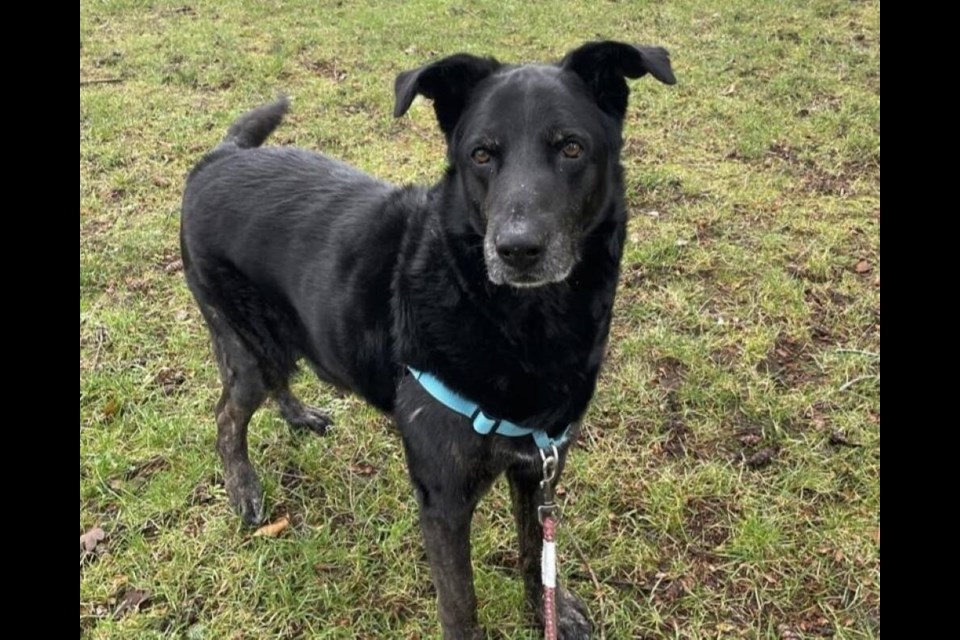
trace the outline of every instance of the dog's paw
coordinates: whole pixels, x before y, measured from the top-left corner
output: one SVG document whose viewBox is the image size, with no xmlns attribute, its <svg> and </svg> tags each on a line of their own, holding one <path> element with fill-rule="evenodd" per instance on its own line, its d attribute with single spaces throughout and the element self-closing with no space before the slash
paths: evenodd
<svg viewBox="0 0 960 640">
<path fill-rule="evenodd" d="M 293 415 L 285 415 L 287 422 L 294 431 L 301 431 L 308 430 L 320 435 L 326 435 L 327 431 L 333 426 L 332 418 L 318 409 L 306 405 L 302 405 L 302 409 Z"/>
<path fill-rule="evenodd" d="M 263 489 L 253 469 L 248 465 L 244 465 L 232 472 L 226 474 L 226 490 L 231 504 L 246 526 L 255 526 L 261 523 L 264 517 L 264 510 Z"/>
<path fill-rule="evenodd" d="M 562 589 L 558 589 L 557 600 L 558 637 L 563 640 L 585 640 L 590 638 L 592 627 L 586 607 L 575 595 Z"/>
</svg>

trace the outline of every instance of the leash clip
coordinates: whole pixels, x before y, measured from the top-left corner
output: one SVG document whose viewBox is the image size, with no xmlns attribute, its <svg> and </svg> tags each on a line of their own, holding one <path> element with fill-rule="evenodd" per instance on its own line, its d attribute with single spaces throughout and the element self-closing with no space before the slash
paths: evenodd
<svg viewBox="0 0 960 640">
<path fill-rule="evenodd" d="M 546 517 L 558 518 L 558 511 L 555 499 L 555 490 L 554 483 L 556 479 L 559 465 L 559 452 L 556 444 L 551 444 L 549 450 L 545 449 L 539 450 L 542 461 L 542 478 L 539 484 L 542 494 L 542 502 L 537 509 L 539 522 L 542 526 Z"/>
</svg>

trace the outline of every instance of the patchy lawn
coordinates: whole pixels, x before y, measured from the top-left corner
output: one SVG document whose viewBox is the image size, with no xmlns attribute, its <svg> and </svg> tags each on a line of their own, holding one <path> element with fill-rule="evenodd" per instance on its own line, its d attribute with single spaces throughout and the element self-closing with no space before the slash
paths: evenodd
<svg viewBox="0 0 960 640">
<path fill-rule="evenodd" d="M 395 182 L 432 181 L 443 168 L 443 142 L 427 105 L 418 102 L 404 120 L 391 119 L 394 74 L 459 49 L 512 61 L 554 60 L 585 39 L 610 38 L 668 46 L 680 84 L 674 87 L 636 80 L 625 133 L 631 227 L 609 356 L 581 441 L 563 480 L 562 575 L 587 601 L 606 638 L 873 638 L 880 632 L 880 3 L 831 0 L 789 3 L 522 2 L 158 2 L 80 2 L 80 533 L 101 526 L 104 539 L 89 536 L 80 561 L 80 626 L 82 637 L 293 638 L 435 638 L 439 628 L 400 444 L 387 418 L 303 375 L 296 386 L 304 397 L 331 410 L 340 428 L 328 438 L 293 437 L 272 408 L 260 411 L 251 427 L 251 452 L 265 485 L 272 519 L 288 516 L 291 525 L 278 537 L 253 537 L 229 510 L 216 457 L 212 411 L 219 385 L 202 323 L 184 284 L 178 254 L 178 205 L 184 175 L 239 113 L 286 90 L 294 97 L 294 110 L 273 141 L 322 150 Z M 499 483 L 477 513 L 474 542 L 480 616 L 495 638 L 536 638 L 522 598 L 507 492 Z"/>
</svg>

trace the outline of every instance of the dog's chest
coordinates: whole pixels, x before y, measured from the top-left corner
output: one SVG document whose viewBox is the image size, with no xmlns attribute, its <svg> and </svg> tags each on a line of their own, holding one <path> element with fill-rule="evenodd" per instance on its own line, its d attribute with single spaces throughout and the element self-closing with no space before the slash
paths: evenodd
<svg viewBox="0 0 960 640">
<path fill-rule="evenodd" d="M 477 402 L 487 411 L 500 417 L 561 422 L 576 419 L 585 409 L 593 390 L 609 320 L 577 299 L 546 298 L 535 304 L 484 304 L 458 288 L 451 279 L 438 275 L 427 284 L 420 282 L 403 302 L 398 333 L 398 351 L 402 362 L 438 375 L 461 393 Z"/>
</svg>

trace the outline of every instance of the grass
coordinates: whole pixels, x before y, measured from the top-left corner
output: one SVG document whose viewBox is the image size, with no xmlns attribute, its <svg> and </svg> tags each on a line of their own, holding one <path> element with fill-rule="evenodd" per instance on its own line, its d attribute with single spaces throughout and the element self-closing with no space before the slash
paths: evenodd
<svg viewBox="0 0 960 640">
<path fill-rule="evenodd" d="M 296 383 L 300 395 L 331 410 L 340 427 L 330 438 L 293 437 L 272 408 L 256 415 L 250 451 L 265 484 L 272 517 L 289 514 L 293 526 L 278 539 L 254 538 L 229 510 L 213 445 L 217 377 L 201 321 L 183 282 L 178 256 L 178 206 L 183 176 L 240 112 L 285 90 L 294 96 L 294 110 L 274 141 L 323 150 L 396 183 L 433 180 L 443 168 L 443 144 L 428 107 L 419 102 L 404 120 L 391 119 L 393 76 L 436 56 L 465 50 L 513 61 L 553 60 L 584 40 L 605 37 L 670 47 L 679 84 L 671 89 L 646 78 L 633 84 L 625 153 L 632 218 L 608 361 L 586 423 L 586 434 L 563 479 L 565 508 L 559 543 L 564 580 L 586 599 L 606 638 L 872 638 L 880 635 L 880 2 L 582 2 L 231 2 L 91 1 L 80 4 L 80 531 L 101 525 L 107 538 L 80 562 L 80 635 L 92 638 L 437 638 L 438 624 L 399 441 L 386 417 L 303 376 Z M 536 638 L 514 571 L 517 559 L 505 487 L 499 483 L 476 515 L 474 553 L 481 618 L 495 638 Z M 150 595 L 137 609 L 121 606 L 138 589 Z M 82 84 L 85 79 L 119 79 L 113 84 Z"/>
</svg>

